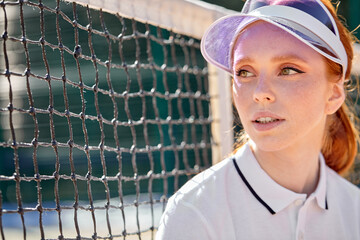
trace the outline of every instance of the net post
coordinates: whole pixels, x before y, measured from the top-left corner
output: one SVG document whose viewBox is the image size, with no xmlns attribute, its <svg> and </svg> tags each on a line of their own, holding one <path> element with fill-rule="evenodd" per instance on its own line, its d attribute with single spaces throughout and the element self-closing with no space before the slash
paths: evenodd
<svg viewBox="0 0 360 240">
<path fill-rule="evenodd" d="M 352 70 L 352 74 L 356 75 L 360 75 L 360 44 L 354 44 L 354 56 L 355 54 L 353 61 Z"/>
<path fill-rule="evenodd" d="M 213 165 L 221 161 L 225 157 L 232 152 L 232 148 L 234 143 L 233 126 L 233 117 L 231 95 L 231 83 L 229 74 L 224 71 L 217 68 L 214 65 L 208 64 L 208 69 L 209 89 L 209 93 L 211 98 L 210 102 L 213 121 L 211 127 L 212 137 L 215 144 L 212 145 L 212 163 Z"/>
</svg>

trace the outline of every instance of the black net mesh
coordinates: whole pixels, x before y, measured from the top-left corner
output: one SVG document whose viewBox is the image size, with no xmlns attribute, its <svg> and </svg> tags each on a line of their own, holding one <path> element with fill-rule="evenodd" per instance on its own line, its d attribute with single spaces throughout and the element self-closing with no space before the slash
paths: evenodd
<svg viewBox="0 0 360 240">
<path fill-rule="evenodd" d="M 210 133 L 211 116 L 206 64 L 199 53 L 199 41 L 147 24 L 73 4 L 69 4 L 59 1 L 1 1 L 0 24 L 1 37 L 0 64 L 0 232 L 3 239 L 94 239 L 113 238 L 130 239 L 153 238 L 155 229 L 168 197 L 192 176 L 210 165 L 212 144 Z"/>
</svg>

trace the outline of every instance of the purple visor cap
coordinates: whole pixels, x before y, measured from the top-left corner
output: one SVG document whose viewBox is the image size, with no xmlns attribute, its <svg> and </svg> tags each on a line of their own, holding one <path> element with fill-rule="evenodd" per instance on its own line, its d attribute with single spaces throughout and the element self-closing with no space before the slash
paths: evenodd
<svg viewBox="0 0 360 240">
<path fill-rule="evenodd" d="M 227 17 L 220 19 L 212 25 L 213 27 L 208 29 L 208 32 L 203 36 L 201 43 L 201 50 L 202 54 L 206 60 L 218 67 L 232 74 L 231 65 L 231 57 L 233 46 L 236 40 L 236 37 L 241 30 L 251 23 L 259 20 L 253 17 L 245 16 L 234 16 L 232 17 Z"/>
<path fill-rule="evenodd" d="M 270 23 L 280 28 L 289 33 L 313 49 L 327 58 L 339 64 L 343 67 L 343 74 L 345 74 L 347 67 L 347 55 L 338 35 L 338 30 L 334 20 L 326 8 L 320 1 L 314 0 L 256 0 L 258 1 L 248 0 L 245 4 L 241 13 L 226 16 L 217 20 L 208 28 L 203 37 L 201 43 L 201 51 L 205 59 L 216 66 L 232 74 L 232 65 L 231 60 L 232 58 L 233 46 L 240 32 L 247 26 L 255 21 L 262 20 Z"/>
</svg>

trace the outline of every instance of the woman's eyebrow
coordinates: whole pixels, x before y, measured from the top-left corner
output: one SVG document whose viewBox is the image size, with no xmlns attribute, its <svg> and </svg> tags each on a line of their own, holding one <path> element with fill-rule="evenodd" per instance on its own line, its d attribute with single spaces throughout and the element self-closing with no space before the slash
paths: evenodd
<svg viewBox="0 0 360 240">
<path fill-rule="evenodd" d="M 290 54 L 288 55 L 282 55 L 273 57 L 272 60 L 273 62 L 277 62 L 294 61 L 299 61 L 305 63 L 309 62 L 308 61 L 300 56 L 295 54 Z"/>
<path fill-rule="evenodd" d="M 246 63 L 253 63 L 255 62 L 252 58 L 248 57 L 241 57 L 243 58 L 236 59 L 235 64 L 235 66 L 240 65 L 244 65 Z"/>
<path fill-rule="evenodd" d="M 307 63 L 309 62 L 304 58 L 298 55 L 294 54 L 285 54 L 287 55 L 282 55 L 276 56 L 271 59 L 272 62 L 290 62 L 294 61 L 298 62 Z M 243 57 L 236 59 L 235 64 L 235 66 L 241 65 L 254 63 L 255 61 L 253 58 L 245 56 L 246 57 Z"/>
</svg>

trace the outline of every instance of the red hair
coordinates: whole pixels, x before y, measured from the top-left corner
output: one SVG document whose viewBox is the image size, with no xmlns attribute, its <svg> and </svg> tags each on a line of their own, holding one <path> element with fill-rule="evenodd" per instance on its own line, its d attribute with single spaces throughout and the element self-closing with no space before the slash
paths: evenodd
<svg viewBox="0 0 360 240">
<path fill-rule="evenodd" d="M 337 112 L 332 115 L 328 116 L 326 126 L 322 148 L 321 150 L 328 166 L 340 174 L 344 175 L 352 166 L 357 153 L 357 145 L 359 133 L 355 126 L 355 122 L 356 116 L 350 110 L 346 102 L 344 102 Z M 345 84 L 350 84 L 349 80 L 351 76 L 352 62 L 354 54 L 352 46 L 356 39 L 352 35 L 337 17 L 336 10 L 329 0 L 321 0 L 333 16 L 337 25 L 339 31 L 340 39 L 346 51 L 348 60 L 348 67 L 345 74 Z M 342 76 L 343 70 L 340 65 L 326 58 L 329 76 L 330 75 Z M 349 86 L 344 85 L 344 88 L 349 90 Z"/>
</svg>

